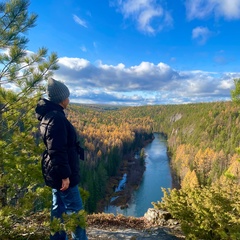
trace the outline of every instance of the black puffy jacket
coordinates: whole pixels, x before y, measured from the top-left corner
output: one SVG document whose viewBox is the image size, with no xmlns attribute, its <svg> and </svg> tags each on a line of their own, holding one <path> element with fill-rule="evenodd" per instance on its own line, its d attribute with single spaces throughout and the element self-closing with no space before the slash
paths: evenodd
<svg viewBox="0 0 240 240">
<path fill-rule="evenodd" d="M 78 184 L 80 180 L 79 171 L 79 159 L 77 147 L 77 134 L 74 127 L 67 119 L 63 110 L 61 106 L 45 99 L 40 99 L 35 110 L 37 119 L 40 121 L 40 132 L 45 145 L 46 149 L 43 154 L 42 161 L 42 171 L 46 185 L 52 188 L 60 189 L 62 184 L 62 179 L 70 178 L 70 186 L 74 186 Z"/>
</svg>

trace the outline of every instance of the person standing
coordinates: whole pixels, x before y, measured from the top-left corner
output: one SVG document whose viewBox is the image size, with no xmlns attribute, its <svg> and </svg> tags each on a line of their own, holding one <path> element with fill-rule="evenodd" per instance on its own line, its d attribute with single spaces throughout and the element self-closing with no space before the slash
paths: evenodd
<svg viewBox="0 0 240 240">
<path fill-rule="evenodd" d="M 42 161 L 42 172 L 46 185 L 52 188 L 52 196 L 51 219 L 57 218 L 62 220 L 62 214 L 65 213 L 67 214 L 76 213 L 83 209 L 82 199 L 78 187 L 80 181 L 79 170 L 79 145 L 76 130 L 66 117 L 64 111 L 68 107 L 70 93 L 68 88 L 64 83 L 49 77 L 47 87 L 47 91 L 48 99 L 41 98 L 38 103 L 35 110 L 37 119 L 40 121 L 40 133 L 46 148 L 43 154 Z M 86 230 L 78 226 L 72 234 L 73 239 L 80 240 L 87 240 Z M 67 235 L 65 231 L 62 231 L 50 236 L 50 240 L 67 240 Z"/>
</svg>

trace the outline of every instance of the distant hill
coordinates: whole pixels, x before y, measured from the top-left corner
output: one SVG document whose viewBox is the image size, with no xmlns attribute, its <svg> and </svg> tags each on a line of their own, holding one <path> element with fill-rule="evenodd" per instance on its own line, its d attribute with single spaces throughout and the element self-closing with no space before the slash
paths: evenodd
<svg viewBox="0 0 240 240">
<path fill-rule="evenodd" d="M 74 105 L 83 107 L 95 110 L 102 111 L 114 110 L 118 110 L 122 108 L 125 108 L 125 106 L 108 105 L 106 104 L 85 104 L 75 103 L 71 103 L 71 105 Z"/>
</svg>

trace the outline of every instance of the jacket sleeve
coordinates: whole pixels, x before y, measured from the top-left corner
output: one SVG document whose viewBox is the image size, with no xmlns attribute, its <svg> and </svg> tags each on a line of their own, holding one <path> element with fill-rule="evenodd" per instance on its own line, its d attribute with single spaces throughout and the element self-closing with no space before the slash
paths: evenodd
<svg viewBox="0 0 240 240">
<path fill-rule="evenodd" d="M 46 141 L 48 152 L 49 155 L 52 162 L 53 166 L 55 172 L 59 178 L 64 179 L 70 177 L 71 173 L 71 170 L 69 165 L 68 152 L 67 154 L 68 147 L 67 145 L 68 133 L 65 120 L 65 117 L 61 114 L 55 113 L 57 114 L 54 114 L 47 128 Z"/>
</svg>

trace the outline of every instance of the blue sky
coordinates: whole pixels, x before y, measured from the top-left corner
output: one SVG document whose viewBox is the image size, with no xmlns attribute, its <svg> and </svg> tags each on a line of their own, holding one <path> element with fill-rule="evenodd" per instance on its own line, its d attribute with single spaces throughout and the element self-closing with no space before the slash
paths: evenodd
<svg viewBox="0 0 240 240">
<path fill-rule="evenodd" d="M 233 79 L 240 77 L 240 0 L 85 0 L 48 0 L 44 1 L 32 0 L 28 11 L 38 14 L 37 26 L 30 30 L 28 34 L 29 39 L 28 50 L 33 52 L 43 46 L 48 48 L 49 52 L 58 52 L 60 70 L 55 72 L 54 77 L 66 83 L 71 90 L 71 102 L 126 105 L 169 104 L 177 104 L 193 102 L 204 102 L 230 100 L 230 91 L 234 86 Z"/>
</svg>

